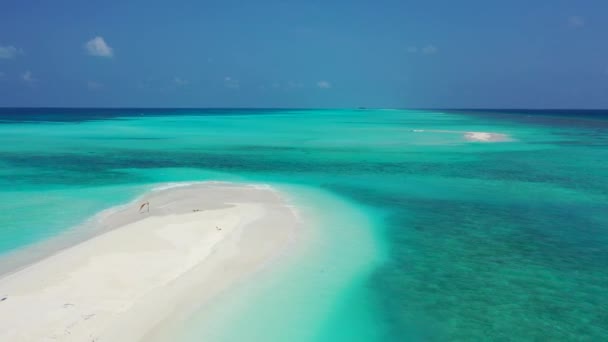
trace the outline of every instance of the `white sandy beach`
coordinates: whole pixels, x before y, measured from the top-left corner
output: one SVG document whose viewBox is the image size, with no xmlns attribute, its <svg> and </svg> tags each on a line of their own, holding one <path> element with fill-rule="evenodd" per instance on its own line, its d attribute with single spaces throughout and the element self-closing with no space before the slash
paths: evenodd
<svg viewBox="0 0 608 342">
<path fill-rule="evenodd" d="M 141 341 L 167 318 L 186 314 L 262 267 L 285 251 L 294 240 L 299 223 L 297 216 L 278 193 L 270 188 L 222 183 L 203 183 L 149 192 L 137 201 L 113 211 L 106 211 L 98 216 L 95 223 L 104 229 L 104 233 L 65 249 L 0 279 L 0 341 Z M 139 213 L 139 205 L 145 202 L 150 202 L 149 212 Z"/>
</svg>

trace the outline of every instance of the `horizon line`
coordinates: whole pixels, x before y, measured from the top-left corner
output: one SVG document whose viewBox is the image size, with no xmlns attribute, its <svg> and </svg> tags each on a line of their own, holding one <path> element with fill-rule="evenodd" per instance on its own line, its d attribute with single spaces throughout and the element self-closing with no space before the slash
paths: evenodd
<svg viewBox="0 0 608 342">
<path fill-rule="evenodd" d="M 102 106 L 98 107 L 92 106 L 0 106 L 0 110 L 5 109 L 145 109 L 167 109 L 190 110 L 221 109 L 240 109 L 263 110 L 427 110 L 431 111 L 444 110 L 457 111 L 461 110 L 472 111 L 494 111 L 499 110 L 530 111 L 550 110 L 559 111 L 608 111 L 608 108 L 553 108 L 549 107 L 545 108 L 523 108 L 509 107 L 503 108 L 497 107 L 493 108 L 487 107 L 399 107 L 367 107 L 363 106 L 359 107 L 246 107 L 242 106 L 230 107 L 217 106 L 203 107 L 179 107 L 161 106 L 157 107 L 139 106 Z"/>
</svg>

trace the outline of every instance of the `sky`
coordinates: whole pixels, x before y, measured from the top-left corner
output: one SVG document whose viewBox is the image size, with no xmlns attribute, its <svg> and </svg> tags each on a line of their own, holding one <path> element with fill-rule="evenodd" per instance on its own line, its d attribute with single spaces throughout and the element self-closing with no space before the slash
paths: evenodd
<svg viewBox="0 0 608 342">
<path fill-rule="evenodd" d="M 491 1 L 485 0 L 437 1 L 384 0 L 368 1 L 349 0 L 163 1 L 0 0 L 0 106 L 55 107 L 245 107 L 318 108 L 341 107 L 426 108 L 608 108 L 608 0 L 531 0 Z"/>
</svg>

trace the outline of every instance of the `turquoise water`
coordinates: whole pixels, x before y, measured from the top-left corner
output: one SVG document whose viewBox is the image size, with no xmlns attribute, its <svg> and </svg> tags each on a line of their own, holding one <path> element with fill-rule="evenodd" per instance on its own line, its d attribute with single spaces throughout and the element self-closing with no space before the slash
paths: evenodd
<svg viewBox="0 0 608 342">
<path fill-rule="evenodd" d="M 0 252 L 7 253 L 66 232 L 101 209 L 126 202 L 158 183 L 200 180 L 218 180 L 272 183 L 292 194 L 296 203 L 319 216 L 321 242 L 307 260 L 298 261 L 300 268 L 247 289 L 256 294 L 256 307 L 263 307 L 262 313 L 235 303 L 237 309 L 219 315 L 232 315 L 240 328 L 236 333 L 221 328 L 222 322 L 195 317 L 184 340 L 196 340 L 196 335 L 212 331 L 219 340 L 234 341 L 250 335 L 257 340 L 344 341 L 543 340 L 604 340 L 608 332 L 608 115 L 596 112 L 443 112 L 384 110 L 20 110 L 1 109 L 0 120 Z M 509 134 L 516 141 L 500 143 L 467 142 L 462 136 L 466 130 Z M 259 329 L 263 322 L 273 322 L 272 329 Z"/>
</svg>

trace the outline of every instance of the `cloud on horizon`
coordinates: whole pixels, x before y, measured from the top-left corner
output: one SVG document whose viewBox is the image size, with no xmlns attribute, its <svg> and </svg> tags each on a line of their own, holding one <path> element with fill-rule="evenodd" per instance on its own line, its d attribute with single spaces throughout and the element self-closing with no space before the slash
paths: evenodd
<svg viewBox="0 0 608 342">
<path fill-rule="evenodd" d="M 12 59 L 16 57 L 19 54 L 23 53 L 23 50 L 17 48 L 11 45 L 5 46 L 1 46 L 0 44 L 0 58 L 3 59 Z"/>
<path fill-rule="evenodd" d="M 330 89 L 332 87 L 331 83 L 325 80 L 322 80 L 317 82 L 317 87 L 321 89 Z"/>
<path fill-rule="evenodd" d="M 99 36 L 95 37 L 84 44 L 85 48 L 88 54 L 92 56 L 103 57 L 109 58 L 113 57 L 113 50 L 106 42 L 103 37 Z"/>
<path fill-rule="evenodd" d="M 290 89 L 302 88 L 305 86 L 302 83 L 294 81 L 288 81 L 286 85 L 287 88 Z"/>
<path fill-rule="evenodd" d="M 268 88 L 280 89 L 283 90 L 302 89 L 306 87 L 302 82 L 295 81 L 291 80 L 284 82 L 280 82 L 276 81 L 271 84 Z M 262 86 L 262 88 L 266 89 L 267 87 L 266 86 Z"/>
</svg>

